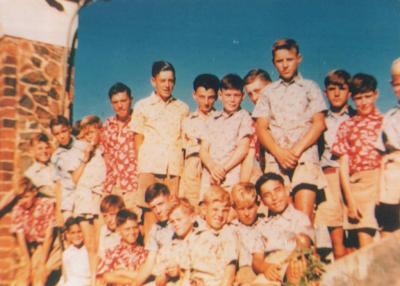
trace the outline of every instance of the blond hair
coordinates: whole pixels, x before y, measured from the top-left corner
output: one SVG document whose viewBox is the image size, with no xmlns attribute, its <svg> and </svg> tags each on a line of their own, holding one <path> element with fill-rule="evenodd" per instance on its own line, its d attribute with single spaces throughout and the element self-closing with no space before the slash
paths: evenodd
<svg viewBox="0 0 400 286">
<path fill-rule="evenodd" d="M 203 199 L 204 204 L 208 204 L 216 202 L 220 202 L 223 203 L 228 206 L 231 206 L 230 194 L 220 186 L 216 186 L 214 185 L 209 188 L 206 192 L 204 196 L 204 201 Z"/>
<path fill-rule="evenodd" d="M 256 189 L 255 190 L 255 185 L 251 183 L 241 183 L 234 185 L 232 189 L 231 195 L 233 207 L 238 204 L 242 202 L 258 203 Z"/>
<path fill-rule="evenodd" d="M 177 209 L 181 209 L 184 213 L 188 215 L 192 215 L 195 213 L 195 209 L 194 208 L 186 198 L 181 198 L 177 200 L 177 201 L 171 208 L 169 212 L 169 216 Z"/>
<path fill-rule="evenodd" d="M 78 139 L 83 139 L 87 132 L 87 127 L 91 126 L 95 126 L 96 128 L 100 128 L 102 127 L 102 123 L 100 118 L 98 116 L 92 115 L 87 115 L 81 120 L 76 122 L 76 127 L 74 124 L 74 128 L 76 128 L 77 134 Z"/>
</svg>

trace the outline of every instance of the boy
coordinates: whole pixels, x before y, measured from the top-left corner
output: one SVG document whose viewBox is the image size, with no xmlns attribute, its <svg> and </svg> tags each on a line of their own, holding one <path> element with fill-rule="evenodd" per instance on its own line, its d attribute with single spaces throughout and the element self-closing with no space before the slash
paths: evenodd
<svg viewBox="0 0 400 286">
<path fill-rule="evenodd" d="M 321 90 L 314 82 L 302 78 L 297 70 L 302 60 L 297 43 L 292 39 L 279 39 L 273 44 L 272 51 L 273 64 L 279 73 L 280 79 L 269 85 L 257 103 L 252 116 L 257 119 L 256 130 L 259 141 L 266 150 L 265 159 L 266 167 L 265 172 L 273 172 L 281 174 L 291 186 L 295 207 L 305 213 L 312 219 L 317 192 L 324 187 L 322 172 L 319 163 L 316 142 L 325 128 L 323 112 L 326 108 Z"/>
<path fill-rule="evenodd" d="M 311 222 L 306 214 L 296 209 L 291 205 L 289 188 L 285 186 L 283 177 L 275 173 L 266 173 L 259 178 L 256 184 L 256 190 L 261 199 L 262 203 L 268 207 L 269 211 L 268 217 L 263 220 L 258 226 L 266 245 L 265 251 L 253 254 L 253 266 L 255 271 L 264 275 L 264 277 L 270 281 L 282 282 L 285 274 L 288 275 L 288 280 L 297 280 L 301 277 L 291 277 L 291 269 L 300 266 L 296 259 L 289 258 L 296 248 L 309 248 L 313 242 L 314 236 L 314 232 Z"/>
<path fill-rule="evenodd" d="M 175 84 L 175 70 L 171 63 L 164 61 L 153 62 L 151 82 L 154 90 L 150 96 L 137 102 L 135 106 L 131 123 L 131 128 L 135 132 L 136 150 L 138 154 L 139 188 L 139 192 L 141 192 L 141 206 L 144 206 L 144 193 L 148 186 L 156 182 L 161 182 L 167 184 L 173 196 L 178 196 L 179 180 L 183 165 L 182 138 L 182 122 L 189 112 L 189 108 L 186 104 L 172 96 L 172 94 Z"/>
<path fill-rule="evenodd" d="M 316 213 L 316 217 L 315 221 L 316 225 L 328 227 L 333 248 L 333 253 L 336 260 L 345 255 L 347 251 L 344 245 L 344 233 L 343 229 L 344 207 L 340 184 L 339 171 L 339 163 L 332 159 L 331 147 L 334 142 L 339 125 L 344 121 L 355 115 L 355 110 L 347 103 L 350 96 L 349 86 L 351 77 L 345 70 L 334 70 L 328 74 L 324 81 L 325 85 L 325 93 L 330 105 L 329 110 L 324 112 L 327 129 L 326 129 L 318 142 L 321 159 L 321 166 L 328 186 L 324 190 L 326 200 L 319 205 Z"/>
<path fill-rule="evenodd" d="M 259 206 L 258 196 L 254 185 L 250 183 L 240 183 L 233 187 L 231 195 L 233 207 L 236 212 L 238 219 L 231 222 L 238 236 L 240 244 L 239 259 L 239 269 L 235 280 L 240 286 L 244 283 L 251 283 L 256 277 L 256 275 L 252 269 L 252 255 L 255 253 L 262 253 L 265 247 L 262 239 L 261 234 L 257 228 L 258 223 L 262 220 L 262 215 L 257 213 Z"/>
<path fill-rule="evenodd" d="M 229 193 L 219 186 L 213 186 L 205 193 L 203 204 L 205 215 L 205 221 L 193 234 L 189 242 L 191 269 L 191 276 L 190 274 L 191 283 L 201 283 L 196 285 L 219 286 L 232 285 L 235 277 L 235 272 L 239 254 L 239 245 L 236 234 L 231 226 L 227 225 L 226 226 L 231 205 Z"/>
<path fill-rule="evenodd" d="M 249 98 L 254 105 L 256 105 L 261 95 L 264 93 L 265 89 L 272 81 L 269 74 L 265 70 L 261 69 L 251 69 L 246 75 L 243 80 L 244 80 L 244 89 L 247 94 L 248 94 Z"/>
<path fill-rule="evenodd" d="M 183 121 L 183 133 L 185 154 L 184 167 L 180 184 L 180 195 L 188 199 L 193 206 L 197 207 L 199 203 L 199 196 L 201 180 L 202 166 L 200 158 L 200 132 L 207 119 L 215 113 L 214 104 L 217 99 L 217 96 L 219 88 L 219 80 L 215 75 L 209 74 L 200 74 L 195 79 L 193 83 L 193 97 L 197 106 L 197 110 L 189 114 Z"/>
<path fill-rule="evenodd" d="M 137 244 L 137 240 L 139 236 L 139 226 L 136 214 L 126 209 L 123 209 L 118 212 L 116 226 L 117 224 L 117 230 L 121 237 L 120 243 L 114 248 L 107 251 L 104 259 L 100 261 L 97 273 L 97 277 L 105 283 L 120 284 L 126 284 L 131 285 L 136 281 L 137 273 L 140 267 L 145 261 L 147 256 L 147 252 L 144 247 Z"/>
<path fill-rule="evenodd" d="M 240 181 L 240 167 L 242 162 L 246 156 L 249 149 L 250 140 L 249 138 L 253 133 L 252 124 L 252 120 L 247 111 L 241 109 L 240 105 L 243 99 L 243 81 L 237 74 L 228 74 L 222 78 L 220 85 L 219 96 L 224 110 L 215 113 L 207 122 L 202 132 L 200 155 L 201 160 L 205 167 L 203 170 L 201 188 L 205 190 L 212 185 L 219 185 L 230 191 L 233 185 Z"/>
<path fill-rule="evenodd" d="M 381 183 L 379 204 L 376 208 L 376 215 L 382 236 L 386 236 L 400 228 L 400 190 L 399 186 L 400 170 L 400 131 L 399 127 L 400 113 L 399 103 L 396 107 L 387 112 L 384 116 L 382 128 L 382 132 L 379 137 L 378 148 L 384 155 L 381 167 Z M 392 78 L 391 84 L 398 101 L 400 104 L 400 57 L 393 62 L 391 70 Z"/>
<path fill-rule="evenodd" d="M 374 213 L 375 205 L 378 201 L 378 195 L 379 189 L 381 156 L 374 146 L 378 138 L 380 129 L 382 125 L 383 116 L 379 112 L 376 107 L 376 101 L 378 96 L 376 79 L 371 75 L 359 73 L 353 76 L 351 80 L 350 89 L 351 95 L 356 108 L 357 114 L 342 123 L 339 128 L 332 149 L 332 153 L 339 158 L 340 179 L 346 202 L 346 218 L 344 224 L 344 229 L 349 230 L 354 230 L 357 234 L 359 246 L 363 247 L 372 242 L 373 237 L 378 226 Z"/>
</svg>

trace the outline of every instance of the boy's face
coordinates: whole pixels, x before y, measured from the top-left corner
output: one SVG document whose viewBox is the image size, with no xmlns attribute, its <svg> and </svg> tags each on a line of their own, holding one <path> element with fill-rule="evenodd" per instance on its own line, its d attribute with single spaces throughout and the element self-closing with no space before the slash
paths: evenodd
<svg viewBox="0 0 400 286">
<path fill-rule="evenodd" d="M 291 50 L 283 49 L 277 49 L 274 54 L 274 58 L 273 62 L 278 72 L 283 80 L 288 81 L 292 80 L 293 78 L 297 73 L 298 66 L 300 65 L 302 59 L 301 55 L 297 53 L 295 49 L 289 49 Z"/>
<path fill-rule="evenodd" d="M 181 207 L 178 207 L 171 213 L 169 217 L 169 221 L 173 227 L 175 231 L 176 234 L 180 237 L 185 237 L 189 232 L 192 228 L 193 223 L 193 219 L 192 215 L 190 215 L 184 212 Z"/>
<path fill-rule="evenodd" d="M 173 72 L 171 71 L 162 71 L 154 77 L 151 78 L 151 83 L 157 95 L 161 97 L 161 99 L 165 101 L 169 99 L 172 94 L 174 88 L 175 82 L 175 76 Z"/>
<path fill-rule="evenodd" d="M 400 75 L 395 75 L 397 76 L 392 76 L 392 85 L 394 92 L 399 99 L 400 99 Z"/>
<path fill-rule="evenodd" d="M 193 97 L 195 101 L 200 112 L 207 114 L 212 110 L 215 102 L 217 98 L 217 96 L 216 92 L 212 89 L 205 89 L 204 87 L 200 86 L 193 93 Z"/>
<path fill-rule="evenodd" d="M 97 146 L 100 140 L 100 138 L 101 130 L 95 125 L 91 125 L 86 127 L 86 133 L 84 139 L 88 142 L 94 146 Z"/>
<path fill-rule="evenodd" d="M 206 210 L 205 211 L 205 219 L 207 223 L 212 229 L 219 230 L 227 223 L 230 208 L 226 203 L 215 201 L 217 202 L 205 203 Z"/>
<path fill-rule="evenodd" d="M 169 205 L 171 204 L 169 196 L 161 195 L 159 195 L 159 196 L 155 198 L 150 202 L 149 201 L 149 205 L 151 209 L 155 215 L 158 221 L 166 221 L 168 218 L 169 211 L 171 206 Z"/>
<path fill-rule="evenodd" d="M 77 224 L 73 224 L 69 229 L 67 232 L 67 238 L 68 242 L 77 247 L 79 247 L 83 245 L 83 234 L 79 225 Z"/>
<path fill-rule="evenodd" d="M 222 102 L 223 108 L 226 113 L 230 114 L 239 110 L 241 102 L 242 102 L 243 98 L 243 92 L 239 90 L 235 89 L 221 89 L 219 93 L 221 102 Z"/>
<path fill-rule="evenodd" d="M 256 202 L 248 201 L 242 201 L 240 202 L 235 202 L 235 206 L 234 208 L 237 213 L 239 221 L 244 224 L 247 225 L 252 225 L 255 221 L 257 217 L 257 214 L 258 206 Z"/>
<path fill-rule="evenodd" d="M 370 91 L 368 92 L 360 93 L 353 95 L 352 99 L 355 105 L 358 114 L 363 115 L 367 115 L 371 113 L 375 108 L 376 104 L 376 101 L 378 97 L 378 93 L 375 91 Z"/>
<path fill-rule="evenodd" d="M 269 83 L 269 82 L 257 77 L 253 82 L 248 84 L 244 86 L 244 88 L 250 99 L 254 105 L 256 104 L 264 89 Z"/>
<path fill-rule="evenodd" d="M 134 220 L 130 220 L 129 218 L 126 222 L 118 227 L 118 231 L 121 237 L 121 240 L 129 244 L 135 244 L 137 240 L 139 233 L 139 228 L 138 223 Z"/>
<path fill-rule="evenodd" d="M 69 126 L 61 125 L 56 125 L 52 127 L 52 133 L 55 138 L 60 145 L 66 145 L 70 142 L 71 138 L 71 129 Z"/>
<path fill-rule="evenodd" d="M 120 92 L 113 95 L 112 94 L 111 100 L 111 104 L 113 109 L 115 113 L 119 119 L 123 119 L 127 118 L 130 114 L 131 110 L 132 99 L 131 99 L 126 91 L 122 92 Z"/>
<path fill-rule="evenodd" d="M 282 184 L 278 181 L 273 180 L 269 180 L 262 185 L 260 189 L 261 197 L 262 202 L 265 204 L 272 213 L 281 213 L 285 210 L 289 203 L 289 192 L 287 188 Z"/>
<path fill-rule="evenodd" d="M 329 84 L 326 88 L 325 93 L 332 107 L 336 108 L 340 108 L 346 105 L 349 97 L 350 96 L 349 87 L 347 84 L 339 85 L 333 84 Z"/>
<path fill-rule="evenodd" d="M 107 227 L 110 231 L 115 231 L 116 229 L 116 216 L 119 210 L 118 208 L 112 208 L 106 212 L 102 213 L 103 219 Z"/>
<path fill-rule="evenodd" d="M 50 160 L 51 154 L 51 148 L 49 143 L 47 142 L 37 141 L 33 143 L 33 148 L 32 146 L 33 153 L 35 160 L 39 162 L 44 164 L 48 162 Z"/>
</svg>

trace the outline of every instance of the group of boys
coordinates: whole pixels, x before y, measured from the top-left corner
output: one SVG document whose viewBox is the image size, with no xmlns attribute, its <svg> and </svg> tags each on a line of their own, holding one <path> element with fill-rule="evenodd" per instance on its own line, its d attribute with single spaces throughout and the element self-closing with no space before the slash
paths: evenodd
<svg viewBox="0 0 400 286">
<path fill-rule="evenodd" d="M 41 286 L 61 261 L 56 259 L 58 249 L 63 249 L 63 280 L 66 285 L 125 284 L 134 285 L 279 285 L 285 280 L 297 286 L 308 267 L 304 256 L 293 255 L 294 250 L 308 248 L 316 243 L 313 225 L 328 227 L 335 259 L 345 256 L 351 249 L 345 243 L 345 229 L 356 243 L 352 247 L 362 247 L 372 242 L 377 229 L 384 236 L 400 228 L 400 191 L 397 182 L 400 171 L 400 129 L 396 123 L 399 115 L 398 106 L 383 116 L 376 108 L 378 95 L 376 78 L 360 72 L 352 77 L 345 70 L 334 70 L 325 77 L 325 93 L 330 105 L 327 109 L 321 90 L 314 82 L 303 78 L 298 71 L 302 58 L 298 44 L 293 39 L 279 39 L 272 46 L 272 59 L 280 77 L 275 83 L 263 69 L 251 70 L 243 79 L 235 74 L 228 74 L 220 80 L 213 74 L 201 74 L 193 81 L 193 96 L 198 109 L 190 113 L 186 104 L 172 96 L 175 83 L 175 69 L 169 62 L 159 61 L 153 64 L 151 82 L 154 90 L 150 96 L 138 101 L 132 111 L 133 98 L 130 89 L 121 82 L 110 87 L 109 98 L 115 114 L 102 124 L 98 117 L 89 114 L 72 127 L 65 117 L 59 116 L 50 122 L 51 132 L 59 147 L 52 153 L 49 139 L 43 132 L 30 140 L 36 162 L 26 171 L 13 215 L 13 231 L 17 236 L 22 255 L 20 285 L 30 282 Z M 400 99 L 400 58 L 392 64 L 392 85 L 395 93 Z M 240 107 L 246 91 L 255 107 L 251 115 Z M 219 97 L 223 109 L 217 112 L 213 107 Z M 352 97 L 355 110 L 347 102 Z M 86 261 L 79 267 L 75 262 Z M 65 228 L 65 236 L 58 230 Z"/>
</svg>

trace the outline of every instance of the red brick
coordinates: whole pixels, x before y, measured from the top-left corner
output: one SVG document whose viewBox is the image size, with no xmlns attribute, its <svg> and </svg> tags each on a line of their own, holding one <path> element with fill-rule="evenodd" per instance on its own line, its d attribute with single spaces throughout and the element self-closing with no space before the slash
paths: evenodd
<svg viewBox="0 0 400 286">
<path fill-rule="evenodd" d="M 17 133 L 15 129 L 11 130 L 8 128 L 0 128 L 0 138 L 5 138 L 14 139 L 16 137 Z"/>
<path fill-rule="evenodd" d="M 11 150 L 15 149 L 16 145 L 15 142 L 16 141 L 12 139 L 14 138 L 10 138 L 10 140 L 4 140 L 3 137 L 0 136 L 1 140 L 0 141 L 0 150 L 8 150 L 12 149 Z"/>
<path fill-rule="evenodd" d="M 0 171 L 0 181 L 12 181 L 13 174 L 10 172 Z"/>
<path fill-rule="evenodd" d="M 6 107 L 10 107 L 15 108 L 17 100 L 13 98 L 1 98 L 0 101 L 0 105 L 2 108 L 2 109 Z"/>
<path fill-rule="evenodd" d="M 14 108 L 3 108 L 3 105 L 2 108 L 0 115 L 0 118 L 15 118 L 16 116 L 16 112 Z"/>
<path fill-rule="evenodd" d="M 0 151 L 0 159 L 3 160 L 13 160 L 14 158 L 14 152 L 12 151 Z"/>
<path fill-rule="evenodd" d="M 6 161 L 0 161 L 0 170 L 9 171 L 11 172 L 14 171 L 14 163 L 9 161 L 8 162 Z"/>
</svg>

